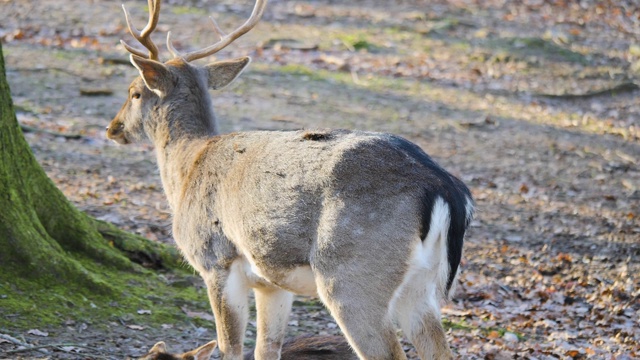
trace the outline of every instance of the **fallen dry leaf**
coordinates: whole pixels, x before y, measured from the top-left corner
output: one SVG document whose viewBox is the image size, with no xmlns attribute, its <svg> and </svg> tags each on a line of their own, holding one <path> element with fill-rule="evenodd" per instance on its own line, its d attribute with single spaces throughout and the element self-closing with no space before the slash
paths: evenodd
<svg viewBox="0 0 640 360">
<path fill-rule="evenodd" d="M 182 307 L 181 309 L 188 317 L 195 318 L 199 318 L 204 320 L 213 321 L 216 319 L 211 314 L 203 312 L 189 311 L 186 307 Z"/>
<path fill-rule="evenodd" d="M 136 325 L 126 325 L 126 327 L 133 330 L 137 330 L 140 331 L 145 329 L 145 327 L 144 326 Z"/>
<path fill-rule="evenodd" d="M 49 333 L 48 332 L 44 332 L 37 329 L 31 329 L 27 331 L 27 334 L 44 337 L 48 337 L 49 335 Z"/>
</svg>

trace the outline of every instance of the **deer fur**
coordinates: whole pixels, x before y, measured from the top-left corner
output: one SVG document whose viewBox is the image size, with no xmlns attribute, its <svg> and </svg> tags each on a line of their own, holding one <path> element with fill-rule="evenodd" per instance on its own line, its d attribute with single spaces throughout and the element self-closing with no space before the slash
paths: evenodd
<svg viewBox="0 0 640 360">
<path fill-rule="evenodd" d="M 470 192 L 461 181 L 444 170 L 416 145 L 392 134 L 344 130 L 266 131 L 219 134 L 208 89 L 220 89 L 235 79 L 250 61 L 246 57 L 198 67 L 179 58 L 163 63 L 131 55 L 131 61 L 141 74 L 129 87 L 129 98 L 107 129 L 107 137 L 123 145 L 147 136 L 154 144 L 163 187 L 173 213 L 173 233 L 177 246 L 206 283 L 215 318 L 220 350 L 224 360 L 242 360 L 244 335 L 248 316 L 248 293 L 254 289 L 257 313 L 256 359 L 279 359 L 293 293 L 318 296 L 331 312 L 360 359 L 407 359 L 395 333 L 394 320 L 400 325 L 422 359 L 448 359 L 452 357 L 440 320 L 440 303 L 451 295 L 461 257 L 464 234 L 474 212 Z"/>
</svg>

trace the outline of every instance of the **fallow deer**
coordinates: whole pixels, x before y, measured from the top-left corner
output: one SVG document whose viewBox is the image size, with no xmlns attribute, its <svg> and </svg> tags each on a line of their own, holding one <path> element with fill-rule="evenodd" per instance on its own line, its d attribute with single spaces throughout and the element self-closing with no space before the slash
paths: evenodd
<svg viewBox="0 0 640 360">
<path fill-rule="evenodd" d="M 342 337 L 338 336 L 321 335 L 313 336 L 303 335 L 288 340 L 283 344 L 282 351 L 281 360 L 357 360 L 357 356 L 354 354 L 349 345 Z M 180 354 L 172 354 L 168 352 L 165 342 L 158 342 L 148 351 L 150 352 L 137 360 L 209 360 L 216 346 L 216 341 L 212 341 L 196 349 Z M 253 350 L 244 354 L 244 360 L 253 360 L 255 359 Z"/>
<path fill-rule="evenodd" d="M 181 55 L 167 38 L 167 45 L 174 58 L 160 63 L 157 49 L 150 38 L 159 18 L 160 0 L 149 0 L 150 21 L 141 32 L 134 28 L 125 9 L 129 30 L 149 51 L 149 55 L 126 44 L 131 62 L 141 74 L 130 84 L 128 98 L 107 129 L 107 137 L 123 145 L 147 136 L 154 144 L 163 187 L 173 214 L 173 236 L 182 254 L 204 279 L 215 318 L 219 348 L 224 360 L 242 360 L 245 330 L 248 319 L 248 292 L 254 289 L 257 312 L 256 359 L 279 359 L 293 293 L 318 296 L 330 311 L 360 359 L 407 359 L 393 328 L 395 319 L 422 359 L 448 359 L 452 357 L 440 319 L 440 302 L 451 296 L 461 258 L 464 234 L 473 215 L 473 202 L 468 187 L 437 164 L 415 144 L 392 134 L 344 130 L 264 131 L 219 134 L 208 89 L 220 89 L 232 82 L 251 61 L 246 57 L 199 66 L 190 62 L 214 54 L 254 27 L 264 12 L 267 0 L 258 0 L 248 21 L 227 35 L 213 22 L 220 41 L 202 49 Z"/>
</svg>

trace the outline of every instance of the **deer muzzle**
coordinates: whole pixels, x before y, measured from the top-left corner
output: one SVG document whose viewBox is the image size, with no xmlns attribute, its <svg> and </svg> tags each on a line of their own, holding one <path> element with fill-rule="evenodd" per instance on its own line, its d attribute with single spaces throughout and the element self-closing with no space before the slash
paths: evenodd
<svg viewBox="0 0 640 360">
<path fill-rule="evenodd" d="M 121 121 L 114 119 L 106 129 L 106 137 L 111 140 L 112 140 L 119 144 L 127 144 L 131 142 L 126 138 L 124 131 L 124 125 Z"/>
</svg>

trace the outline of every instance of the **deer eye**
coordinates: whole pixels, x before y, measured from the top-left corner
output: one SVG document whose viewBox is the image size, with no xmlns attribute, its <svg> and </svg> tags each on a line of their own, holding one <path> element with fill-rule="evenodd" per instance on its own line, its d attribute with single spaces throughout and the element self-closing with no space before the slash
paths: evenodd
<svg viewBox="0 0 640 360">
<path fill-rule="evenodd" d="M 132 92 L 131 98 L 134 99 L 139 99 L 141 96 L 141 94 L 137 92 L 133 93 Z"/>
</svg>

